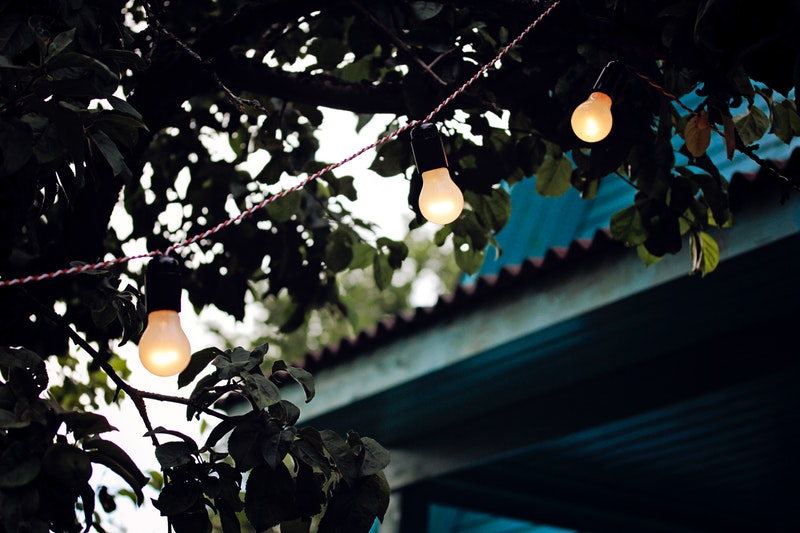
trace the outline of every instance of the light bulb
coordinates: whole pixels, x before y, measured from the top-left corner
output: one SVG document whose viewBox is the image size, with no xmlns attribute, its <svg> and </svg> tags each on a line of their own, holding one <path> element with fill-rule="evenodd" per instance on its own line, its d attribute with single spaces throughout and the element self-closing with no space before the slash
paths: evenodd
<svg viewBox="0 0 800 533">
<path fill-rule="evenodd" d="M 148 324 L 139 341 L 139 357 L 144 367 L 154 375 L 165 377 L 179 374 L 187 367 L 191 359 L 191 349 L 189 341 L 181 327 L 179 314 L 181 301 L 181 289 L 179 277 L 179 267 L 176 259 L 165 256 L 157 256 L 148 264 L 145 280 L 145 292 L 148 314 Z"/>
<path fill-rule="evenodd" d="M 602 92 L 596 91 L 591 93 L 588 99 L 577 107 L 572 114 L 571 121 L 572 128 L 575 134 L 582 140 L 588 142 L 598 142 L 605 138 L 611 131 L 613 118 L 611 112 L 612 101 L 610 96 Z"/>
<path fill-rule="evenodd" d="M 422 214 L 428 221 L 438 224 L 444 225 L 456 220 L 463 210 L 464 202 L 463 194 L 452 180 L 447 167 L 441 167 L 421 173 L 423 184 L 419 198 L 419 207 Z"/>
<path fill-rule="evenodd" d="M 148 324 L 139 342 L 139 357 L 144 367 L 153 374 L 164 377 L 181 373 L 188 365 L 191 358 L 191 350 L 189 341 L 182 329 L 178 312 L 169 310 L 157 310 L 148 314 Z"/>
<path fill-rule="evenodd" d="M 420 212 L 428 221 L 438 224 L 447 224 L 457 219 L 463 210 L 464 200 L 462 192 L 450 177 L 447 158 L 441 138 L 435 125 L 425 122 L 414 128 L 411 132 L 411 145 L 417 169 L 422 178 L 423 183 L 418 201 Z"/>
</svg>

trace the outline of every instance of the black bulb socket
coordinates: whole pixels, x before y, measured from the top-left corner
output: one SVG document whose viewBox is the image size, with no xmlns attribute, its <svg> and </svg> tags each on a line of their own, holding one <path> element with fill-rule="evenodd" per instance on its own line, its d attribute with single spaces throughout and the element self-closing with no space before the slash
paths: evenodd
<svg viewBox="0 0 800 533">
<path fill-rule="evenodd" d="M 600 73 L 592 89 L 592 92 L 601 92 L 609 96 L 613 101 L 618 94 L 624 81 L 623 76 L 624 68 L 623 64 L 616 60 L 609 62 Z"/>
<path fill-rule="evenodd" d="M 148 313 L 159 310 L 169 310 L 180 312 L 181 308 L 181 296 L 180 267 L 178 262 L 175 258 L 163 255 L 152 257 L 147 266 L 145 276 L 145 291 L 146 307 Z"/>
<path fill-rule="evenodd" d="M 412 151 L 417 169 L 420 174 L 432 170 L 439 168 L 448 167 L 447 157 L 444 148 L 443 143 L 436 126 L 431 123 L 425 122 L 412 129 L 410 134 Z"/>
</svg>

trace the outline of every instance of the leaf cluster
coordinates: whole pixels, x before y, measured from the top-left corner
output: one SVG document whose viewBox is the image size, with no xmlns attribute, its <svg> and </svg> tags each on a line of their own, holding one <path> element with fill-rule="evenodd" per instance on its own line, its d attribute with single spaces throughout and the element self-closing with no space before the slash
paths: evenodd
<svg viewBox="0 0 800 533">
<path fill-rule="evenodd" d="M 25 348 L 0 348 L 0 469 L 0 532 L 87 532 L 93 527 L 103 531 L 95 512 L 97 500 L 106 511 L 116 506 L 106 487 L 101 487 L 98 497 L 89 482 L 95 468 L 99 465 L 115 473 L 130 486 L 131 491 L 140 506 L 144 500 L 143 488 L 148 480 L 122 448 L 100 435 L 116 430 L 105 417 L 96 413 L 66 410 L 53 400 L 40 398 L 48 385 L 48 378 L 43 359 Z M 79 509 L 83 523 L 77 513 Z"/>
<path fill-rule="evenodd" d="M 224 351 L 213 348 L 194 353 L 189 367 L 179 376 L 179 386 L 189 385 L 209 364 L 214 367 L 212 372 L 197 379 L 186 418 L 192 419 L 227 395 L 239 395 L 247 400 L 251 409 L 243 414 L 226 417 L 211 429 L 202 446 L 187 435 L 160 427 L 147 434 L 172 436 L 178 438 L 158 445 L 155 454 L 164 472 L 164 485 L 154 504 L 170 522 L 177 533 L 212 531 L 210 513 L 217 514 L 224 533 L 240 532 L 243 521 L 261 532 L 277 525 L 289 531 L 310 531 L 313 523 L 319 532 L 368 532 L 376 518 L 382 520 L 388 504 L 389 490 L 383 471 L 389 460 L 389 453 L 373 439 L 350 432 L 344 438 L 332 431 L 297 426 L 300 408 L 281 398 L 280 386 L 289 380 L 301 386 L 308 402 L 314 397 L 313 378 L 305 370 L 274 361 L 269 377 L 260 370 L 268 347 L 264 345 L 250 351 L 240 347 Z"/>
</svg>

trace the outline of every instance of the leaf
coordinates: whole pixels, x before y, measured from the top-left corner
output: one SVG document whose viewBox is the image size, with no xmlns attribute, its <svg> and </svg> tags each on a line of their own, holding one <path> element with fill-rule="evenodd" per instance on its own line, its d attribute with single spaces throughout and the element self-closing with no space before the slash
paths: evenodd
<svg viewBox="0 0 800 533">
<path fill-rule="evenodd" d="M 358 476 L 358 467 L 356 463 L 356 457 L 347 442 L 335 432 L 331 430 L 323 430 L 319 432 L 321 440 L 325 448 L 332 457 L 337 469 L 347 483 L 352 484 Z"/>
<path fill-rule="evenodd" d="M 351 270 L 367 268 L 365 267 L 372 265 L 376 253 L 374 248 L 365 242 L 357 241 L 352 247 L 352 251 L 353 255 L 350 263 L 348 266 Z"/>
<path fill-rule="evenodd" d="M 625 208 L 613 215 L 610 221 L 610 230 L 611 234 L 614 239 L 625 243 L 630 246 L 642 244 L 647 240 L 648 233 L 642 222 L 641 215 L 636 205 Z"/>
<path fill-rule="evenodd" d="M 249 413 L 245 414 L 224 419 L 212 429 L 208 436 L 204 445 L 199 451 L 202 452 L 207 452 L 216 445 L 219 440 L 232 430 L 243 420 L 251 414 Z"/>
<path fill-rule="evenodd" d="M 536 191 L 541 195 L 547 197 L 557 197 L 563 195 L 571 186 L 572 165 L 567 157 L 555 157 L 548 155 L 540 166 L 535 176 L 536 182 Z"/>
<path fill-rule="evenodd" d="M 306 402 L 310 402 L 313 398 L 315 394 L 315 386 L 312 374 L 303 369 L 287 365 L 283 360 L 278 360 L 273 363 L 271 371 L 273 374 L 280 371 L 284 371 L 288 373 L 294 381 L 298 383 L 302 388 L 305 394 Z"/>
<path fill-rule="evenodd" d="M 10 488 L 21 487 L 29 483 L 39 475 L 41 468 L 41 464 L 38 457 L 31 455 L 30 451 L 26 445 L 18 441 L 14 441 L 5 448 L 0 456 L 0 488 Z"/>
<path fill-rule="evenodd" d="M 67 427 L 73 434 L 77 441 L 87 436 L 112 431 L 117 431 L 116 427 L 110 425 L 106 417 L 95 413 L 85 412 L 68 412 L 63 415 L 64 421 Z"/>
<path fill-rule="evenodd" d="M 187 482 L 170 483 L 164 486 L 161 491 L 157 500 L 153 501 L 154 506 L 160 511 L 162 516 L 173 516 L 178 515 L 192 508 L 201 496 L 202 494 L 201 484 L 195 480 L 185 481 Z"/>
<path fill-rule="evenodd" d="M 192 354 L 191 359 L 187 367 L 178 375 L 178 388 L 182 388 L 192 382 L 197 376 L 201 372 L 215 359 L 225 352 L 215 347 L 211 347 L 199 351 Z"/>
<path fill-rule="evenodd" d="M 31 420 L 26 420 L 22 421 L 18 420 L 14 413 L 5 409 L 0 409 L 0 429 L 6 429 L 27 427 L 31 424 Z"/>
<path fill-rule="evenodd" d="M 85 526 L 83 532 L 84 533 L 88 533 L 93 524 L 93 517 L 95 506 L 95 493 L 90 484 L 85 484 L 79 493 L 82 502 L 84 513 Z"/>
<path fill-rule="evenodd" d="M 465 191 L 465 198 L 476 214 L 480 223 L 486 228 L 495 231 L 501 230 L 509 220 L 511 214 L 512 208 L 510 196 L 506 190 L 502 188 L 493 188 L 489 195 L 477 194 L 469 190 Z"/>
<path fill-rule="evenodd" d="M 125 163 L 124 158 L 117 147 L 107 134 L 102 131 L 91 131 L 90 136 L 91 140 L 100 151 L 103 156 L 110 165 L 115 176 L 121 175 L 126 176 L 130 176 L 130 171 Z"/>
<path fill-rule="evenodd" d="M 483 247 L 477 247 L 473 242 L 471 235 L 454 235 L 453 240 L 455 260 L 459 268 L 464 272 L 468 274 L 473 274 L 477 272 L 483 264 L 485 256 L 485 252 Z"/>
<path fill-rule="evenodd" d="M 359 458 L 359 468 L 358 475 L 362 477 L 376 474 L 388 466 L 390 462 L 390 453 L 381 445 L 375 440 L 369 437 L 364 437 L 360 439 L 362 447 L 362 452 Z"/>
<path fill-rule="evenodd" d="M 770 123 L 769 119 L 761 109 L 753 105 L 748 107 L 748 112 L 742 115 L 739 115 L 733 118 L 736 129 L 745 145 L 748 146 L 756 142 L 763 137 L 770 127 Z"/>
<path fill-rule="evenodd" d="M 380 290 L 384 290 L 390 286 L 394 271 L 389 265 L 388 257 L 382 253 L 376 253 L 376 254 L 373 260 L 373 275 L 377 286 Z"/>
<path fill-rule="evenodd" d="M 300 409 L 292 403 L 286 400 L 281 400 L 281 401 L 269 407 L 269 411 L 270 415 L 288 425 L 294 425 L 300 417 Z"/>
<path fill-rule="evenodd" d="M 267 212 L 272 219 L 279 222 L 285 222 L 290 220 L 300 209 L 302 194 L 298 191 L 294 191 L 269 203 L 266 208 Z"/>
<path fill-rule="evenodd" d="M 707 232 L 700 231 L 690 233 L 690 242 L 692 251 L 693 263 L 692 273 L 700 272 L 703 277 L 708 274 L 714 271 L 718 265 L 720 252 L 718 244 Z"/>
<path fill-rule="evenodd" d="M 702 156 L 709 147 L 711 138 L 711 130 L 708 123 L 708 115 L 707 111 L 703 111 L 698 114 L 693 115 L 688 121 L 684 130 L 684 137 L 687 149 L 696 158 Z"/>
<path fill-rule="evenodd" d="M 118 81 L 119 77 L 113 72 L 102 62 L 90 56 L 74 52 L 63 52 L 51 58 L 47 64 L 48 70 L 51 72 L 66 68 L 80 68 L 93 70 L 108 80 Z"/>
<path fill-rule="evenodd" d="M 274 470 L 282 462 L 297 434 L 297 429 L 292 426 L 289 426 L 278 431 L 267 438 L 262 440 L 261 445 L 262 455 L 268 466 Z"/>
<path fill-rule="evenodd" d="M 170 430 L 161 426 L 159 426 L 152 430 L 145 433 L 143 436 L 148 437 L 159 434 L 164 434 L 171 435 L 177 437 L 181 439 L 186 443 L 191 446 L 196 450 L 197 446 L 196 442 L 190 437 L 183 433 L 179 432 L 175 430 Z"/>
<path fill-rule="evenodd" d="M 444 6 L 441 2 L 419 1 L 413 1 L 410 6 L 415 16 L 421 20 L 428 20 L 434 17 L 440 13 Z"/>
<path fill-rule="evenodd" d="M 328 237 L 325 249 L 325 262 L 328 268 L 334 272 L 340 272 L 346 269 L 351 263 L 353 259 L 353 235 L 341 227 L 333 231 Z"/>
<path fill-rule="evenodd" d="M 389 503 L 390 491 L 385 477 L 382 473 L 359 479 L 353 486 L 343 485 L 337 486 L 319 525 L 318 533 L 368 533 L 371 529 L 376 518 L 382 521 Z"/>
<path fill-rule="evenodd" d="M 723 115 L 723 134 L 726 151 L 726 156 L 729 161 L 733 159 L 736 147 L 736 139 L 735 135 L 736 131 L 735 125 L 732 118 L 726 114 L 727 115 Z"/>
<path fill-rule="evenodd" d="M 155 454 L 156 458 L 163 469 L 173 468 L 179 466 L 193 463 L 193 454 L 197 453 L 197 448 L 185 442 L 179 441 L 173 441 L 161 444 L 156 447 Z"/>
<path fill-rule="evenodd" d="M 254 468 L 250 473 L 246 483 L 245 492 L 245 513 L 252 526 L 259 532 L 275 526 L 289 518 L 294 492 L 292 476 L 282 463 L 274 470 L 265 465 Z"/>
<path fill-rule="evenodd" d="M 236 468 L 241 471 L 245 471 L 264 463 L 261 451 L 260 440 L 262 435 L 265 431 L 264 422 L 262 418 L 251 417 L 234 428 L 228 440 L 228 451 L 235 464 Z"/>
<path fill-rule="evenodd" d="M 262 374 L 246 374 L 244 377 L 244 383 L 251 398 L 260 409 L 265 409 L 271 405 L 278 403 L 281 399 L 280 391 L 276 385 L 270 381 Z"/>
<path fill-rule="evenodd" d="M 800 135 L 800 115 L 798 115 L 796 105 L 790 100 L 787 99 L 774 106 L 774 120 L 773 127 L 775 135 L 786 144 L 790 144 L 795 136 Z"/>
<path fill-rule="evenodd" d="M 141 488 L 147 484 L 148 479 L 140 470 L 127 454 L 121 448 L 111 441 L 96 438 L 87 440 L 82 443 L 83 448 L 87 451 L 92 462 L 104 465 L 121 477 L 127 482 L 136 495 L 138 506 L 144 502 L 144 496 Z"/>
<path fill-rule="evenodd" d="M 68 46 L 73 42 L 76 30 L 76 28 L 72 28 L 57 35 L 49 44 L 47 50 L 46 61 L 59 54 Z"/>
<path fill-rule="evenodd" d="M 19 348 L 15 348 L 0 346 L 0 367 L 5 368 L 14 368 L 29 369 L 34 367 L 42 362 L 41 357 L 34 352 L 23 347 Z"/>
</svg>

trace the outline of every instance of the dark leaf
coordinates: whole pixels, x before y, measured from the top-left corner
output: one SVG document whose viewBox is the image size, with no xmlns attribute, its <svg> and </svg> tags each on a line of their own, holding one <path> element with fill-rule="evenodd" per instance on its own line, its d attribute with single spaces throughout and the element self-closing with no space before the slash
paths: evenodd
<svg viewBox="0 0 800 533">
<path fill-rule="evenodd" d="M 307 371 L 303 369 L 287 365 L 283 360 L 278 360 L 273 363 L 271 371 L 272 374 L 282 371 L 287 372 L 302 388 L 305 394 L 305 398 L 306 402 L 310 402 L 313 398 L 315 394 L 315 388 L 313 376 Z"/>
<path fill-rule="evenodd" d="M 83 505 L 85 526 L 83 532 L 84 533 L 88 533 L 93 524 L 93 517 L 95 506 L 95 492 L 89 484 L 85 484 L 79 493 Z"/>
<path fill-rule="evenodd" d="M 268 379 L 262 374 L 245 374 L 244 379 L 245 384 L 248 393 L 257 406 L 261 409 L 265 409 L 281 400 L 281 396 L 280 391 L 277 386 Z"/>
<path fill-rule="evenodd" d="M 261 441 L 262 454 L 264 459 L 269 467 L 275 470 L 282 461 L 288 452 L 290 446 L 294 441 L 297 434 L 297 429 L 291 426 L 279 430 Z"/>
<path fill-rule="evenodd" d="M 245 513 L 250 523 L 258 532 L 277 525 L 281 522 L 290 518 L 294 496 L 294 486 L 292 476 L 282 463 L 274 470 L 265 465 L 256 467 L 250 472 L 245 489 Z"/>
<path fill-rule="evenodd" d="M 341 484 L 337 486 L 319 525 L 318 533 L 368 533 L 377 519 L 382 521 L 389 502 L 389 486 L 382 473 L 363 478 L 359 478 L 353 485 Z"/>
<path fill-rule="evenodd" d="M 155 453 L 156 458 L 163 469 L 173 468 L 179 466 L 192 463 L 194 459 L 193 455 L 198 452 L 196 446 L 180 441 L 162 443 L 156 448 Z"/>
<path fill-rule="evenodd" d="M 117 431 L 116 427 L 110 425 L 105 417 L 96 413 L 84 412 L 68 412 L 63 415 L 64 421 L 67 426 L 68 430 L 72 432 L 74 436 L 78 440 L 90 435 L 95 435 L 110 431 Z"/>
<path fill-rule="evenodd" d="M 95 463 L 102 464 L 109 468 L 122 478 L 129 484 L 136 494 L 139 505 L 145 500 L 141 489 L 146 485 L 148 479 L 140 470 L 127 454 L 121 448 L 111 441 L 96 438 L 87 440 L 82 443 L 84 449 L 88 451 L 91 461 Z"/>
<path fill-rule="evenodd" d="M 332 457 L 337 469 L 348 484 L 352 484 L 358 476 L 358 468 L 355 456 L 352 449 L 344 439 L 332 430 L 323 430 L 319 432 L 323 444 L 325 448 Z"/>
<path fill-rule="evenodd" d="M 211 347 L 199 351 L 192 354 L 189 364 L 184 371 L 179 374 L 178 379 L 178 388 L 182 388 L 190 383 L 215 359 L 224 353 L 216 347 Z"/>
<path fill-rule="evenodd" d="M 153 502 L 154 506 L 160 511 L 162 516 L 174 516 L 183 513 L 193 507 L 198 500 L 202 496 L 201 484 L 195 480 L 185 482 L 171 483 L 164 486 L 161 491 L 157 500 Z"/>
</svg>

